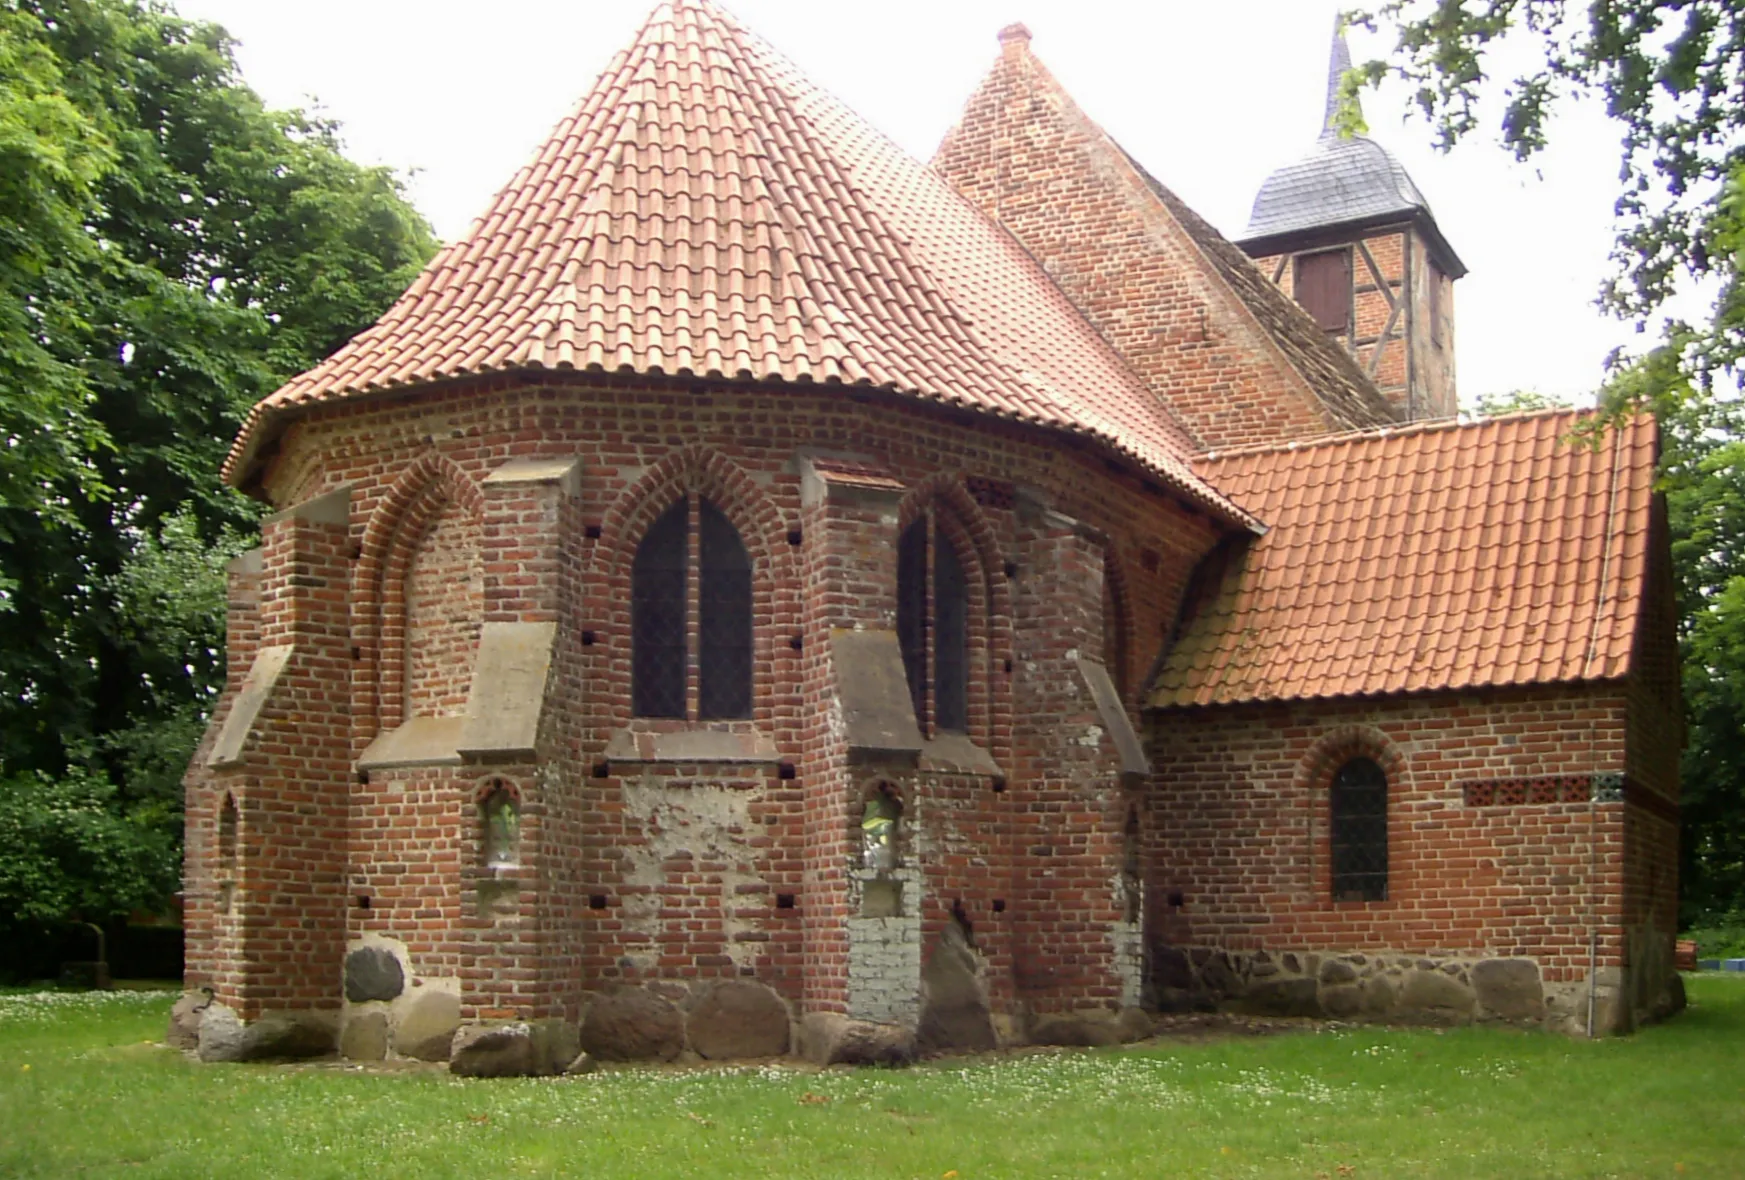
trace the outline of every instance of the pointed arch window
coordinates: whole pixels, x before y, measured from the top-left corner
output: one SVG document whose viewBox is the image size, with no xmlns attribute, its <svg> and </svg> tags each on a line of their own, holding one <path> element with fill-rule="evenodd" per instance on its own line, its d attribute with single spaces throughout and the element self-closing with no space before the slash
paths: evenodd
<svg viewBox="0 0 1745 1180">
<path fill-rule="evenodd" d="M 632 706 L 636 717 L 711 720 L 750 718 L 752 709 L 752 565 L 737 529 L 711 501 L 694 495 L 674 503 L 650 527 L 637 547 L 632 569 Z"/>
<path fill-rule="evenodd" d="M 966 732 L 968 726 L 969 632 L 969 594 L 963 566 L 957 551 L 932 517 L 924 515 L 910 524 L 900 536 L 898 547 L 898 636 L 915 714 L 924 732 Z"/>
<path fill-rule="evenodd" d="M 1331 834 L 1332 896 L 1335 901 L 1384 901 L 1388 894 L 1387 777 L 1380 765 L 1368 757 L 1357 757 L 1342 764 L 1334 774 L 1331 787 Z"/>
</svg>

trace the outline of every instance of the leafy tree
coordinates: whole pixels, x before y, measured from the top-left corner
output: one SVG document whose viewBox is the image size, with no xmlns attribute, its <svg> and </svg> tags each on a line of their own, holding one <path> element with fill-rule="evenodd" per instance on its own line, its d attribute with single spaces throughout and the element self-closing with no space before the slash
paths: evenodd
<svg viewBox="0 0 1745 1180">
<path fill-rule="evenodd" d="M 1560 0 L 1391 0 L 1352 19 L 1398 34 L 1392 62 L 1370 62 L 1345 80 L 1348 93 L 1393 73 L 1413 86 L 1416 103 L 1446 148 L 1481 127 L 1481 104 L 1499 85 L 1486 72 L 1497 48 L 1510 38 L 1536 38 L 1540 50 L 1531 69 L 1502 87 L 1501 142 L 1524 160 L 1546 145 L 1551 116 L 1560 103 L 1598 98 L 1622 130 L 1615 273 L 1599 294 L 1603 307 L 1646 328 L 1681 283 L 1694 281 L 1716 292 L 1708 323 L 1667 322 L 1658 346 L 1634 360 L 1619 360 L 1601 401 L 1612 413 L 1651 409 L 1663 428 L 1663 479 L 1670 519 L 1689 740 L 1682 765 L 1684 918 L 1745 908 L 1745 408 L 1740 395 L 1740 367 L 1745 358 L 1745 0 L 1601 0 L 1579 7 Z"/>
<path fill-rule="evenodd" d="M 1549 121 L 1560 103 L 1598 97 L 1622 131 L 1618 235 L 1613 256 L 1618 271 L 1600 295 L 1615 313 L 1645 321 L 1663 306 L 1683 276 L 1717 280 L 1722 286 L 1712 323 L 1681 342 L 1699 375 L 1735 365 L 1745 352 L 1745 293 L 1739 286 L 1741 234 L 1745 218 L 1745 0 L 1608 0 L 1578 7 L 1561 0 L 1390 0 L 1377 8 L 1353 13 L 1352 18 L 1371 27 L 1383 22 L 1398 35 L 1394 60 L 1368 62 L 1347 81 L 1347 89 L 1394 74 L 1413 86 L 1415 104 L 1434 125 L 1439 144 L 1448 148 L 1481 126 L 1480 107 L 1495 85 L 1485 68 L 1490 54 L 1509 39 L 1535 38 L 1541 50 L 1532 68 L 1503 87 L 1499 137 L 1518 158 L 1527 159 L 1547 145 Z"/>
<path fill-rule="evenodd" d="M 386 169 L 360 167 L 342 156 L 336 125 L 298 112 L 270 112 L 240 80 L 226 33 L 135 0 L 0 0 L 0 430 L 0 572 L 0 769 L 10 813 L 60 807 L 69 818 L 104 813 L 123 827 L 69 821 L 67 840 L 141 838 L 137 854 L 179 826 L 177 781 L 222 674 L 222 563 L 253 529 L 258 507 L 220 485 L 217 468 L 247 409 L 289 375 L 310 366 L 379 316 L 434 251 L 432 235 Z M 129 908 L 140 896 L 111 876 L 113 888 L 53 893 L 87 915 Z M 0 825 L 0 862 L 17 853 L 24 828 Z"/>
</svg>

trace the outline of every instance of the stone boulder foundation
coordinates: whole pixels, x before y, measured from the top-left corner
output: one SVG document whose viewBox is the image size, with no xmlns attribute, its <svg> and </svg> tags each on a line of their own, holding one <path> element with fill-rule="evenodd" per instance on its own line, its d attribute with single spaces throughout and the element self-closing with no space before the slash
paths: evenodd
<svg viewBox="0 0 1745 1180">
<path fill-rule="evenodd" d="M 449 1059 L 455 1033 L 461 1027 L 460 998 L 456 993 L 431 989 L 416 995 L 397 1013 L 392 1042 L 394 1050 L 401 1055 L 427 1061 L 444 1061 Z"/>
<path fill-rule="evenodd" d="M 172 1007 L 166 1032 L 165 1042 L 169 1047 L 182 1050 L 193 1050 L 198 1048 L 201 1019 L 205 1008 L 211 1003 L 210 998 L 202 994 L 189 992 L 181 996 Z"/>
<path fill-rule="evenodd" d="M 916 1056 L 915 1034 L 901 1026 L 854 1020 L 840 1013 L 808 1013 L 800 1023 L 800 1055 L 808 1061 L 821 1066 L 837 1064 L 897 1066 L 909 1064 Z"/>
<path fill-rule="evenodd" d="M 790 1017 L 784 1002 L 769 987 L 749 981 L 722 981 L 706 987 L 692 1005 L 686 1018 L 686 1033 L 691 1048 L 704 1059 L 716 1060 L 780 1056 L 788 1051 L 790 1036 Z"/>
<path fill-rule="evenodd" d="M 337 1038 L 337 1013 L 314 1011 L 266 1014 L 252 1023 L 244 1024 L 234 1011 L 224 1005 L 213 1003 L 202 1014 L 198 1037 L 198 1053 L 201 1060 L 211 1062 L 307 1059 L 333 1053 Z"/>
<path fill-rule="evenodd" d="M 528 1076 L 536 1072 L 537 1055 L 531 1027 L 523 1023 L 495 1026 L 465 1026 L 455 1034 L 449 1062 L 450 1073 L 460 1076 L 488 1078 L 497 1077 Z"/>
<path fill-rule="evenodd" d="M 648 990 L 631 986 L 594 998 L 581 1027 L 581 1048 L 595 1058 L 606 1061 L 674 1060 L 684 1048 L 685 1022 L 683 1015 L 672 1003 Z"/>
<path fill-rule="evenodd" d="M 386 1012 L 376 1010 L 352 1013 L 346 1020 L 341 1030 L 339 1049 L 341 1056 L 353 1061 L 381 1061 L 386 1057 L 388 1046 L 388 1020 Z"/>
<path fill-rule="evenodd" d="M 1538 1022 L 1546 1015 L 1539 966 L 1530 959 L 1493 959 L 1479 962 L 1471 968 L 1470 978 L 1479 1008 L 1488 1016 L 1499 1019 Z"/>
<path fill-rule="evenodd" d="M 1107 1012 L 1052 1014 L 1036 1018 L 1031 1024 L 1028 1040 L 1035 1045 L 1069 1047 L 1088 1047 L 1111 1046 L 1121 1043 L 1121 1032 L 1114 1019 L 1114 1014 Z"/>
<path fill-rule="evenodd" d="M 987 1050 L 998 1046 L 979 957 L 957 924 L 947 924 L 920 974 L 923 994 L 918 1040 L 927 1049 Z"/>
<path fill-rule="evenodd" d="M 365 946 L 352 951 L 346 956 L 344 970 L 346 999 L 353 1003 L 393 1000 L 401 994 L 405 985 L 404 971 L 397 957 L 387 948 L 379 946 Z"/>
</svg>

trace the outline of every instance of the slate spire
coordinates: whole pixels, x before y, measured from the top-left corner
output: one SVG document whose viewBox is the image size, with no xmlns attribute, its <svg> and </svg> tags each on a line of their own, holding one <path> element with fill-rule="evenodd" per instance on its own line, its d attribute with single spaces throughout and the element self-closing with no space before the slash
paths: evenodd
<svg viewBox="0 0 1745 1180">
<path fill-rule="evenodd" d="M 1335 15 L 1330 52 L 1326 90 L 1322 138 L 1337 137 L 1339 133 L 1336 126 L 1339 107 L 1340 88 L 1344 75 L 1352 69 L 1352 61 L 1346 37 L 1343 14 Z"/>
</svg>

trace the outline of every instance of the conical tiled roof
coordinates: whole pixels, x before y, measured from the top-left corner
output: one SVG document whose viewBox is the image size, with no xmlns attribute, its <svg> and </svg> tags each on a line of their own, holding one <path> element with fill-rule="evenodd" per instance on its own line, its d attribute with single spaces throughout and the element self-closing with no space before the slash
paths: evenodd
<svg viewBox="0 0 1745 1180">
<path fill-rule="evenodd" d="M 1196 443 L 1008 234 L 707 0 L 674 0 L 663 5 L 463 239 L 444 249 L 378 323 L 256 406 L 226 464 L 226 478 L 239 481 L 279 420 L 311 405 L 462 376 L 509 370 L 578 370 L 868 386 L 1094 437 L 1127 454 L 1223 516 L 1246 519 L 1190 472 L 1186 460 Z"/>
<path fill-rule="evenodd" d="M 1336 23 L 1330 55 L 1322 133 L 1303 158 L 1272 173 L 1261 186 L 1252 207 L 1250 220 L 1241 240 L 1245 244 L 1323 229 L 1414 218 L 1423 222 L 1444 256 L 1443 266 L 1456 278 L 1465 271 L 1437 230 L 1427 200 L 1392 153 L 1380 143 L 1363 135 L 1342 135 L 1337 126 L 1340 82 L 1352 63 L 1342 24 Z"/>
</svg>

